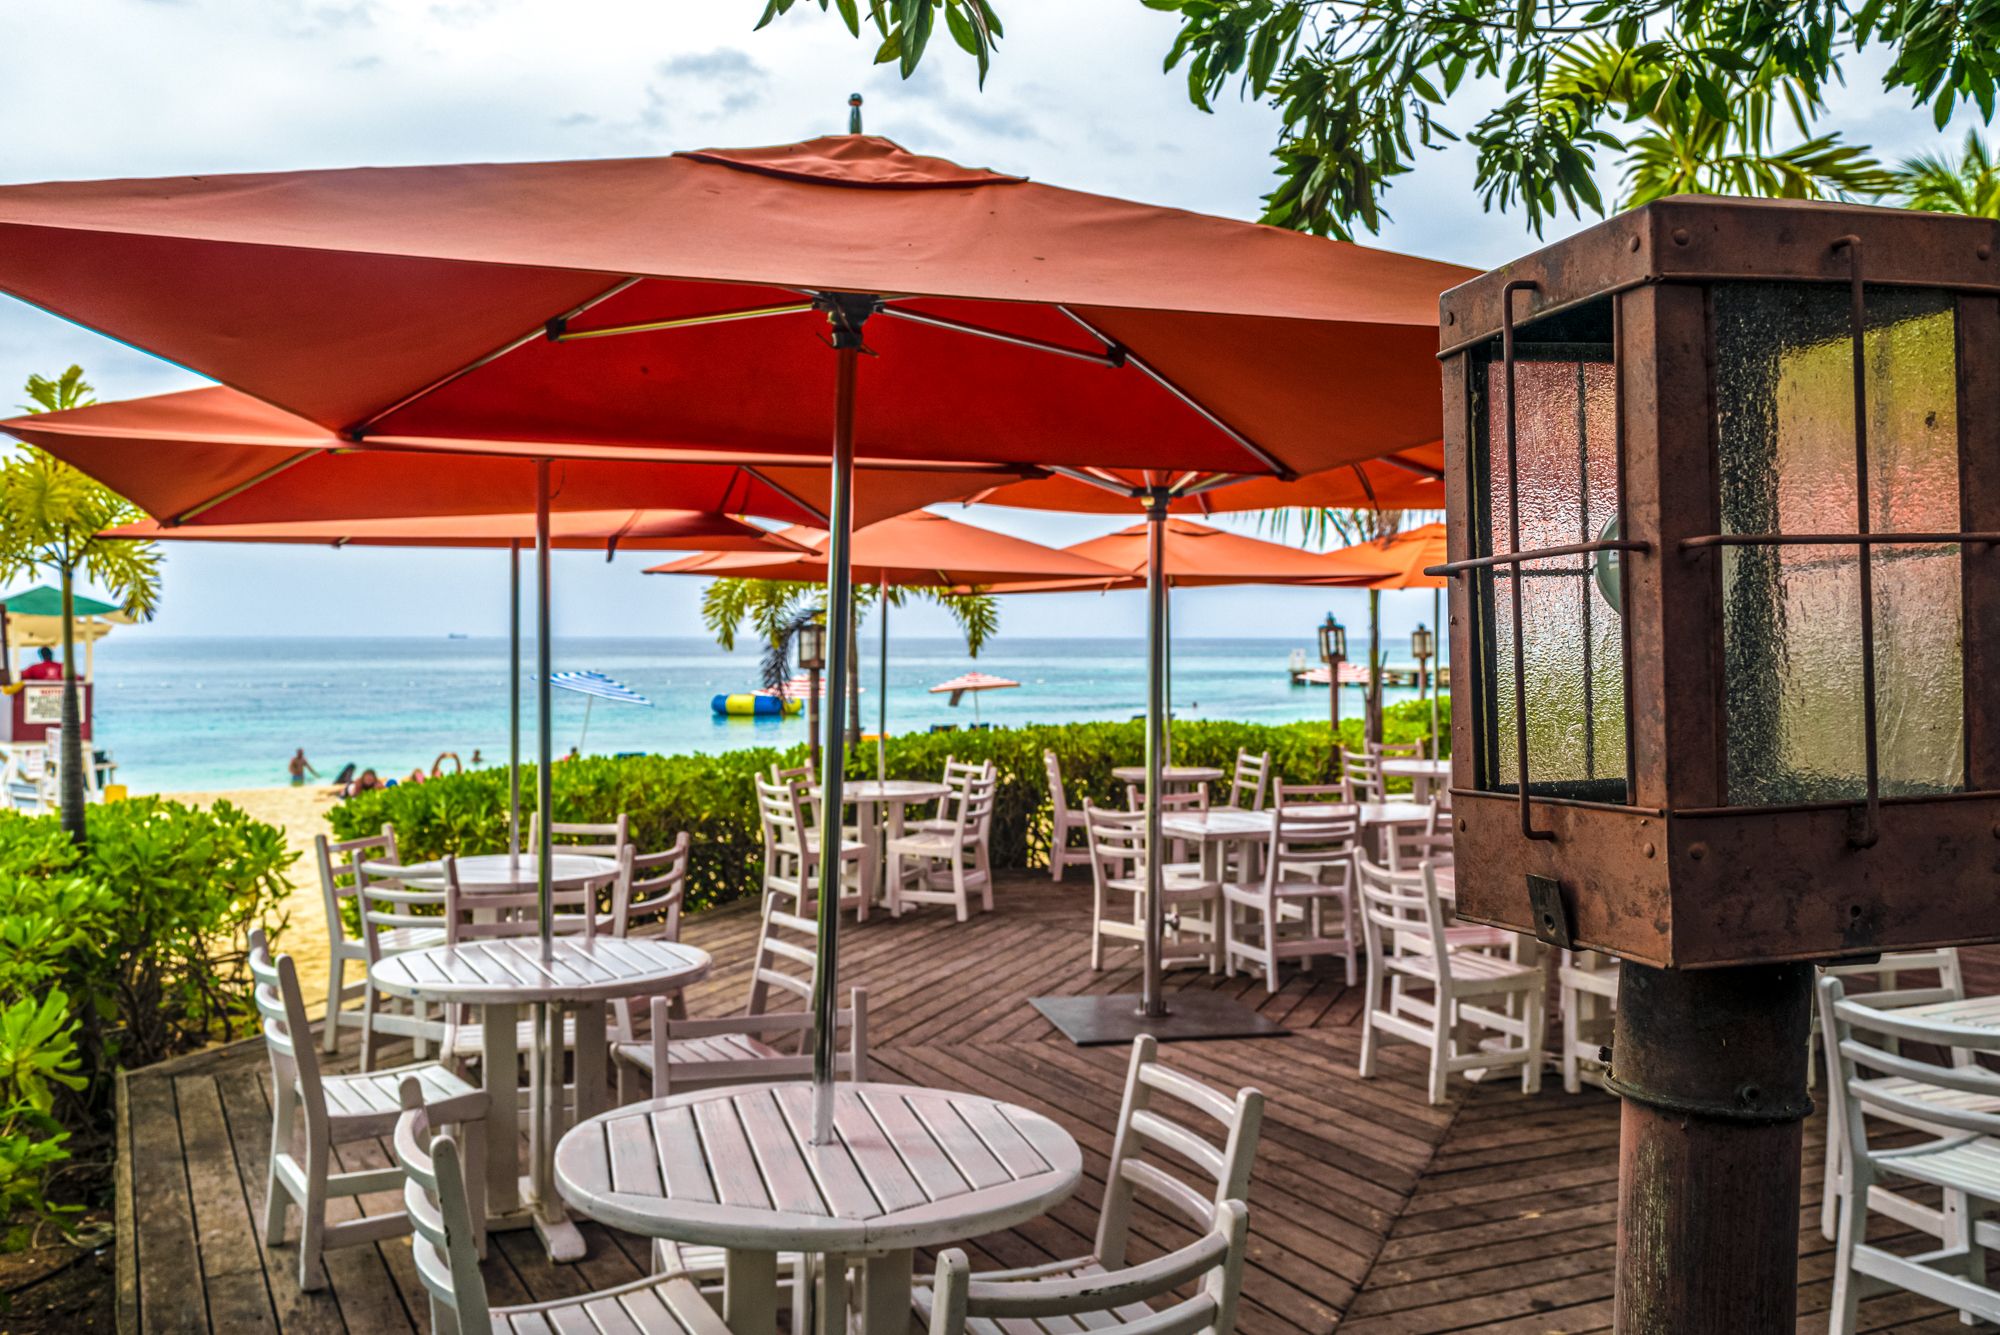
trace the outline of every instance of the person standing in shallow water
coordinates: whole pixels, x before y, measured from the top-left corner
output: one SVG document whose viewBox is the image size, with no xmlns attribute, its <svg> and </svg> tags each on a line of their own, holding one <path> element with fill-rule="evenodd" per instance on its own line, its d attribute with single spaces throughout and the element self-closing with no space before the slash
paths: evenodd
<svg viewBox="0 0 2000 1335">
<path fill-rule="evenodd" d="M 319 773 L 310 764 L 301 746 L 287 764 L 292 786 L 303 786 L 307 775 L 317 778 Z"/>
</svg>

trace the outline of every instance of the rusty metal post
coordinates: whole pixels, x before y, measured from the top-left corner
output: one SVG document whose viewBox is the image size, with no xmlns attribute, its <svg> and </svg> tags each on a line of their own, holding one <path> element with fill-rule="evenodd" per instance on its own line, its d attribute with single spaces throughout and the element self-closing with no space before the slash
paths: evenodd
<svg viewBox="0 0 2000 1335">
<path fill-rule="evenodd" d="M 1622 967 L 1609 1087 L 1622 1098 L 1615 1324 L 1618 1335 L 1684 1335 L 1688 1332 L 1728 1331 L 1738 1335 L 1774 1335 L 1795 1330 L 1803 1119 L 1812 1109 L 1806 1086 L 1808 1025 L 1813 968 L 1809 963 L 1790 963 L 1695 970 L 1662 970 L 1627 962 Z"/>
</svg>

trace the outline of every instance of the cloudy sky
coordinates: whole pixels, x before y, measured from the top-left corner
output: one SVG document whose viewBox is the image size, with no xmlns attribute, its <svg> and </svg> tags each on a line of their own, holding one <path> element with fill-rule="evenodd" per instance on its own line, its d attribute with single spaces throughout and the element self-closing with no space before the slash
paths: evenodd
<svg viewBox="0 0 2000 1335">
<path fill-rule="evenodd" d="M 763 0 L 11 0 L 0 9 L 0 179 L 10 182 L 297 168 L 642 155 L 693 147 L 784 142 L 844 129 L 848 92 L 865 94 L 867 127 L 918 150 L 1088 190 L 1247 218 L 1270 182 L 1268 151 L 1277 119 L 1267 108 L 1231 102 L 1207 116 L 1187 104 L 1182 79 L 1159 72 L 1175 21 L 1132 0 L 1004 0 L 1008 36 L 983 92 L 947 38 L 909 82 L 868 64 L 872 51 L 805 0 L 792 16 L 753 34 Z M 354 609 L 385 633 L 503 633 L 505 596 L 494 554 L 239 550 L 191 545 L 170 549 L 161 634 L 334 633 Z M 1466 155 L 1446 152 L 1395 186 L 1383 246 L 1485 268 L 1534 246 L 1518 217 L 1481 215 Z M 559 557 L 558 632 L 573 634 L 696 634 L 697 581 L 638 577 L 639 558 Z M 161 392 L 197 383 L 188 374 L 0 297 L 0 406 L 29 373 L 81 363 L 106 399 Z M 1345 618 L 1360 613 L 1360 594 L 1251 590 L 1187 595 L 1176 608 L 1177 634 L 1299 636 L 1330 602 Z M 1833 97 L 1834 127 L 1892 159 L 1963 137 L 1879 92 L 1879 63 L 1857 61 Z M 1009 599 L 1002 629 L 1025 634 L 1137 634 L 1143 622 L 1139 594 Z M 1072 542 L 1116 526 L 1101 519 L 976 509 L 961 516 L 1049 542 Z M 1428 616 L 1429 599 L 1405 594 L 1387 614 L 1393 631 Z M 946 626 L 915 611 L 904 622 L 912 633 Z M 409 598 L 412 577 L 424 581 L 427 597 Z"/>
</svg>

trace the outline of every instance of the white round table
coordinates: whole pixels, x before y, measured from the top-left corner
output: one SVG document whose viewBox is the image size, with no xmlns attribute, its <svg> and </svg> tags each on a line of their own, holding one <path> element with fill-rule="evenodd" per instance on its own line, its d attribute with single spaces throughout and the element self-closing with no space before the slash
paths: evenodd
<svg viewBox="0 0 2000 1335">
<path fill-rule="evenodd" d="M 1381 761 L 1381 773 L 1385 778 L 1394 777 L 1410 778 L 1412 785 L 1411 799 L 1417 803 L 1427 802 L 1432 784 L 1450 781 L 1451 763 L 1448 759 L 1430 759 L 1419 757 L 1385 758 Z"/>
<path fill-rule="evenodd" d="M 860 830 L 875 897 L 886 899 L 887 868 L 883 852 L 887 841 L 902 837 L 904 830 L 906 808 L 911 805 L 945 798 L 951 790 L 947 785 L 933 781 L 861 779 L 844 781 L 842 788 L 843 804 L 865 808 L 859 815 Z M 816 783 L 807 790 L 813 800 L 818 801 L 823 790 Z M 867 915 L 865 905 L 857 916 L 864 921 Z"/>
<path fill-rule="evenodd" d="M 711 956 L 698 948 L 656 938 L 558 937 L 544 960 L 537 935 L 494 937 L 400 953 L 380 959 L 368 970 L 373 985 L 391 995 L 430 1003 L 479 1007 L 482 1012 L 481 1080 L 489 1098 L 486 1175 L 488 1215 L 501 1226 L 522 1221 L 522 1205 L 556 1261 L 578 1260 L 585 1254 L 582 1236 L 566 1219 L 552 1181 L 552 1156 L 562 1109 L 560 1063 L 550 1059 L 561 1050 L 563 1010 L 575 1013 L 575 1082 L 578 1121 L 602 1108 L 606 1089 L 607 1004 L 614 999 L 661 994 L 699 980 L 710 970 Z M 519 1093 L 516 1077 L 520 1005 L 532 1006 L 530 1172 L 521 1178 L 517 1161 Z"/>
<path fill-rule="evenodd" d="M 726 1248 L 725 1322 L 734 1331 L 768 1331 L 775 1325 L 776 1256 L 782 1250 L 864 1259 L 863 1335 L 906 1335 L 911 1321 L 912 1250 L 953 1243 L 1033 1219 L 1072 1193 L 1081 1176 L 1081 1154 L 1073 1139 L 1051 1120 L 1025 1109 L 971 1094 L 868 1082 L 839 1084 L 836 1091 L 835 1144 L 812 1146 L 811 1086 L 801 1082 L 712 1089 L 623 1107 L 583 1122 L 563 1137 L 555 1156 L 555 1184 L 578 1213 L 633 1234 Z M 845 1313 L 845 1265 L 825 1265 L 822 1313 Z"/>
<path fill-rule="evenodd" d="M 1191 786 L 1220 780 L 1226 776 L 1226 772 L 1220 768 L 1204 766 L 1168 766 L 1162 769 L 1162 781 L 1170 786 Z M 1128 784 L 1143 784 L 1148 776 L 1145 765 L 1115 767 L 1112 771 L 1113 777 Z"/>
<path fill-rule="evenodd" d="M 538 887 L 538 860 L 531 854 L 500 853 L 464 856 L 455 859 L 460 888 L 467 893 L 530 890 Z M 551 888 L 570 889 L 609 881 L 618 875 L 618 863 L 612 859 L 557 851 L 551 855 Z M 407 866 L 405 880 L 422 888 L 442 888 L 443 863 L 435 860 Z"/>
</svg>

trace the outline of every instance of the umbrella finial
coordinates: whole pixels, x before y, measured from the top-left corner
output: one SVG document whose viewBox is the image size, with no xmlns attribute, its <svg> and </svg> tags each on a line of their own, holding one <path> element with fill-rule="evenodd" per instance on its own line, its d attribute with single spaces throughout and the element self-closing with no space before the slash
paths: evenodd
<svg viewBox="0 0 2000 1335">
<path fill-rule="evenodd" d="M 858 91 L 850 94 L 848 101 L 849 111 L 848 132 L 857 135 L 862 133 L 862 113 L 863 97 Z"/>
</svg>

